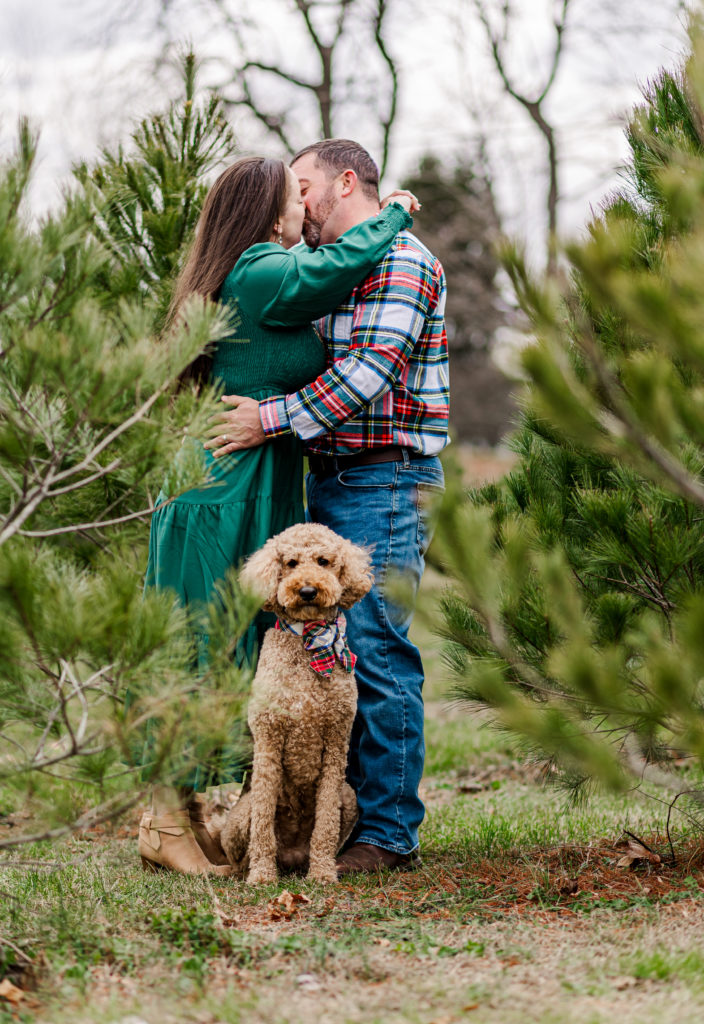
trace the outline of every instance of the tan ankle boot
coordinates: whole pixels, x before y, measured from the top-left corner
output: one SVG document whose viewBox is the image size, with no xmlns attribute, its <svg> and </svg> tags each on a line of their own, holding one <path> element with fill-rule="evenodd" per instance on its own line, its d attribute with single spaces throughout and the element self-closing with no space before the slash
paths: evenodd
<svg viewBox="0 0 704 1024">
<path fill-rule="evenodd" d="M 218 839 L 211 834 L 206 826 L 205 801 L 201 796 L 194 796 L 188 805 L 188 810 L 192 831 L 200 848 L 211 863 L 217 865 L 225 865 L 229 863 Z"/>
<path fill-rule="evenodd" d="M 145 870 L 157 871 L 161 869 L 167 869 L 181 873 L 204 874 L 226 877 L 232 875 L 232 867 L 216 866 L 210 862 L 197 842 L 190 824 L 189 812 L 185 809 L 166 812 L 154 817 L 149 811 L 144 814 L 140 823 L 139 831 L 138 850 Z"/>
</svg>

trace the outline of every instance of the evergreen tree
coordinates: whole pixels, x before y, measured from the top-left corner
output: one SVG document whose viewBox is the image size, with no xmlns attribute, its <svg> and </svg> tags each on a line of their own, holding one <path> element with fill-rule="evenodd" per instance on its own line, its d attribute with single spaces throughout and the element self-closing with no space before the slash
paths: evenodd
<svg viewBox="0 0 704 1024">
<path fill-rule="evenodd" d="M 495 444 L 502 439 L 515 417 L 515 405 L 511 397 L 514 385 L 491 360 L 491 353 L 496 331 L 507 322 L 508 312 L 497 281 L 500 266 L 497 249 L 500 232 L 500 220 L 489 181 L 478 171 L 472 161 L 461 161 L 447 168 L 431 153 L 422 158 L 417 172 L 403 183 L 421 198 L 425 208 L 415 216 L 415 231 L 442 263 L 447 281 L 446 321 L 451 362 L 450 385 L 451 391 L 450 412 L 452 429 L 461 440 Z"/>
<path fill-rule="evenodd" d="M 559 764 L 567 781 L 597 780 L 618 788 L 648 776 L 678 792 L 691 786 L 675 766 L 674 752 L 686 755 L 687 764 L 704 766 L 704 367 L 702 352 L 704 241 L 704 43 L 700 29 L 692 30 L 692 55 L 683 73 L 662 73 L 648 87 L 627 131 L 632 155 L 622 185 L 590 226 L 588 240 L 568 247 L 569 280 L 532 280 L 518 251 L 508 250 L 504 261 L 537 338 L 524 354 L 528 383 L 521 428 L 513 440 L 518 466 L 501 484 L 474 491 L 458 502 L 456 489 L 441 511 L 440 554 L 458 583 L 443 601 L 447 656 L 458 676 L 458 694 L 471 702 L 491 707 L 494 722 L 526 738 L 535 749 Z"/>
<path fill-rule="evenodd" d="M 99 302 L 113 309 L 122 297 L 147 300 L 155 316 L 155 329 L 163 328 L 171 297 L 173 283 L 182 262 L 185 246 L 192 236 L 208 187 L 207 177 L 221 162 L 233 158 L 236 142 L 225 117 L 222 100 L 216 93 L 209 94 L 201 105 L 196 102 L 197 63 L 194 54 L 185 54 L 182 63 L 184 94 L 182 100 L 163 113 L 143 119 L 132 134 L 129 149 L 104 150 L 98 163 L 92 169 L 83 163 L 73 171 L 94 211 L 93 235 L 110 255 L 93 281 Z"/>
<path fill-rule="evenodd" d="M 231 663 L 230 650 L 253 609 L 231 584 L 223 588 L 222 600 L 210 610 L 214 638 L 206 685 L 195 684 L 188 616 L 166 593 L 142 593 L 149 515 L 167 473 L 170 495 L 204 482 L 201 442 L 214 397 L 176 386 L 185 367 L 228 329 L 217 307 L 189 303 L 185 317 L 160 341 L 154 330 L 163 323 L 170 286 L 205 192 L 203 176 L 233 145 L 217 98 L 196 102 L 193 59 L 184 62 L 185 96 L 164 115 L 142 121 L 127 152 L 105 153 L 96 168 L 77 171 L 82 186 L 66 197 L 62 210 L 31 229 L 21 213 L 37 145 L 26 124 L 21 125 L 16 155 L 0 168 L 0 812 L 29 799 L 39 823 L 31 835 L 52 836 L 117 812 L 140 797 L 139 788 L 192 760 L 210 758 L 222 743 L 241 705 L 242 675 Z M 151 762 L 135 784 L 133 771 L 123 767 L 142 746 L 148 721 Z M 0 848 L 30 840 L 30 834 L 0 840 Z M 127 686 L 134 697 L 128 714 L 123 705 Z"/>
</svg>

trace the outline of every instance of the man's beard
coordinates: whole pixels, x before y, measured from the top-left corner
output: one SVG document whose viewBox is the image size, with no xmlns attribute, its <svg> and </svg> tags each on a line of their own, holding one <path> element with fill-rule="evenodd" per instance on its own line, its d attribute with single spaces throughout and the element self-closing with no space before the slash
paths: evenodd
<svg viewBox="0 0 704 1024">
<path fill-rule="evenodd" d="M 302 232 L 303 238 L 307 246 L 313 250 L 317 249 L 320 243 L 321 226 L 313 222 L 306 217 L 303 223 Z"/>
<path fill-rule="evenodd" d="M 310 249 L 317 249 L 320 244 L 321 234 L 330 215 L 338 204 L 331 184 L 318 202 L 313 215 L 307 210 L 304 220 L 302 232 L 305 243 Z"/>
</svg>

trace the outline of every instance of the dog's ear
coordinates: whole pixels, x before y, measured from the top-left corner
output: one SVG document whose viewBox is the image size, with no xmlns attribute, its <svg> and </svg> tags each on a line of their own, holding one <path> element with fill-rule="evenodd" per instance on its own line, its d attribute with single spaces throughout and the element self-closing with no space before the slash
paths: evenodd
<svg viewBox="0 0 704 1024">
<path fill-rule="evenodd" d="M 349 608 L 366 595 L 372 587 L 374 581 L 369 553 L 363 548 L 345 540 L 340 540 L 340 552 L 342 559 L 342 568 L 340 579 L 343 589 L 339 604 L 343 608 Z"/>
<path fill-rule="evenodd" d="M 263 609 L 272 611 L 280 576 L 280 562 L 276 539 L 272 537 L 263 547 L 248 558 L 244 564 L 239 577 L 243 586 L 264 599 Z"/>
</svg>

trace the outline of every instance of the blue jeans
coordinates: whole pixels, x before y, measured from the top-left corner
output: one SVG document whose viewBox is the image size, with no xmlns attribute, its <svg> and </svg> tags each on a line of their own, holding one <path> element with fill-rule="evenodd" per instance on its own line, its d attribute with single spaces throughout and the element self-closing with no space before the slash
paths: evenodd
<svg viewBox="0 0 704 1024">
<path fill-rule="evenodd" d="M 423 499 L 429 492 L 442 490 L 444 482 L 441 462 L 435 457 L 416 457 L 404 451 L 402 460 L 345 469 L 336 475 L 322 476 L 309 473 L 306 482 L 309 520 L 322 523 L 354 543 L 371 548 L 375 585 L 366 597 L 346 612 L 350 648 L 357 656 L 358 711 L 353 727 L 348 765 L 348 781 L 357 794 L 360 816 L 350 841 L 370 843 L 396 853 L 409 853 L 418 846 L 418 829 L 425 812 L 418 793 L 425 755 L 423 728 L 424 715 L 422 693 L 424 675 L 419 651 L 408 638 L 414 601 L 424 568 L 424 556 L 430 541 L 430 529 Z M 406 583 L 402 606 L 398 600 L 398 574 Z M 388 577 L 395 600 L 385 591 Z"/>
</svg>

